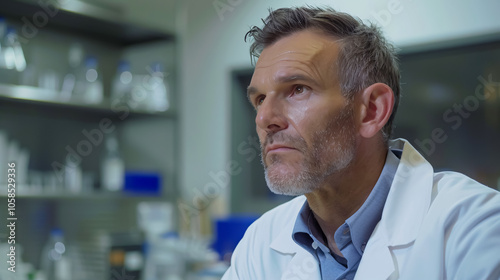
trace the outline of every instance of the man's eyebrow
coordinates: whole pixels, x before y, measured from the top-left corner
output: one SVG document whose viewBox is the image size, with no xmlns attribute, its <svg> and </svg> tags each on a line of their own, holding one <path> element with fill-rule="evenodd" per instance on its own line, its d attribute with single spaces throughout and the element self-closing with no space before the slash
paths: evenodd
<svg viewBox="0 0 500 280">
<path fill-rule="evenodd" d="M 295 74 L 291 75 L 281 76 L 277 78 L 277 82 L 280 83 L 288 83 L 292 82 L 303 81 L 311 84 L 316 86 L 318 85 L 316 81 L 313 79 L 305 75 L 299 74 Z"/>
<path fill-rule="evenodd" d="M 251 102 L 251 97 L 255 94 L 259 92 L 257 88 L 250 86 L 248 86 L 247 91 L 247 97 L 250 102 Z"/>
</svg>

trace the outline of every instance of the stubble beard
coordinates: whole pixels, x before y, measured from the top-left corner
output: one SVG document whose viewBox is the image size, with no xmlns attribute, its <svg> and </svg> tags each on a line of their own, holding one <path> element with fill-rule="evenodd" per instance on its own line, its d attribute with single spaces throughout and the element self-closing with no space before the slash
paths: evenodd
<svg viewBox="0 0 500 280">
<path fill-rule="evenodd" d="M 278 141 L 286 143 L 298 149 L 302 154 L 303 158 L 299 165 L 299 170 L 292 170 L 292 167 L 284 168 L 287 163 L 280 155 L 272 155 L 268 156 L 268 164 L 265 163 L 262 148 L 261 159 L 262 163 L 265 169 L 265 177 L 268 187 L 273 193 L 294 196 L 301 195 L 312 192 L 320 188 L 327 178 L 346 169 L 353 160 L 355 153 L 355 141 L 353 115 L 353 109 L 351 105 L 347 105 L 338 116 L 329 123 L 324 130 L 318 131 L 313 135 L 313 140 L 312 147 L 308 148 L 305 140 L 301 137 L 296 137 L 287 135 L 281 132 L 268 136 L 267 142 Z"/>
</svg>

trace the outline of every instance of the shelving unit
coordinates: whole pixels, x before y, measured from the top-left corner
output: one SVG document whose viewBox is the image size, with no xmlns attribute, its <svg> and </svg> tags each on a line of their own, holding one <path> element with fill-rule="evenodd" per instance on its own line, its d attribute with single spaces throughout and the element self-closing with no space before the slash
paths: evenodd
<svg viewBox="0 0 500 280">
<path fill-rule="evenodd" d="M 29 41 L 23 44 L 28 63 L 32 63 L 37 73 L 42 73 L 48 69 L 63 73 L 66 68 L 65 62 L 69 45 L 75 41 L 81 42 L 85 49 L 99 57 L 99 66 L 103 76 L 104 90 L 104 101 L 99 104 L 83 104 L 58 100 L 56 92 L 32 86 L 21 85 L 16 82 L 0 81 L 0 130 L 5 131 L 10 139 L 16 139 L 20 145 L 30 150 L 30 169 L 45 174 L 53 172 L 51 165 L 55 161 L 63 163 L 69 147 L 73 147 L 86 138 L 81 131 L 96 129 L 105 117 L 112 121 L 127 170 L 153 172 L 160 174 L 162 181 L 160 196 L 103 192 L 98 184 L 100 162 L 104 151 L 103 144 L 92 146 L 93 150 L 88 156 L 82 157 L 81 168 L 95 179 L 90 192 L 74 193 L 64 191 L 19 193 L 16 200 L 18 223 L 16 241 L 24 247 L 22 259 L 38 267 L 41 249 L 52 227 L 64 228 L 68 240 L 74 244 L 87 244 L 94 233 L 127 231 L 137 229 L 136 208 L 141 201 L 163 201 L 174 202 L 177 194 L 178 126 L 176 95 L 176 52 L 175 35 L 123 21 L 123 15 L 118 7 L 98 6 L 79 1 L 45 1 L 58 5 L 50 7 L 56 14 L 52 16 L 37 1 L 21 0 L 5 0 L 0 7 L 0 16 L 4 16 L 18 31 L 22 33 L 27 20 L 33 23 L 33 17 L 37 14 L 45 13 L 49 20 L 42 26 L 36 26 L 37 34 L 31 37 L 21 33 Z M 132 73 L 146 75 L 146 66 L 153 62 L 156 56 L 165 66 L 166 78 L 170 88 L 170 108 L 164 112 L 154 112 L 128 107 L 126 112 L 121 108 L 113 107 L 109 98 L 111 80 L 120 59 L 125 58 L 136 64 L 131 69 Z M 93 273 L 84 279 L 108 279 L 105 263 L 93 264 L 83 267 Z M 0 200 L 6 201 L 4 182 L 0 182 Z M 0 211 L 0 219 L 5 220 L 6 211 Z M 0 229 L 0 237 L 5 234 L 6 229 Z"/>
<path fill-rule="evenodd" d="M 109 99 L 107 98 L 98 104 L 84 104 L 72 101 L 62 101 L 56 97 L 60 94 L 50 90 L 31 86 L 4 84 L 0 84 L 0 101 L 6 103 L 31 104 L 35 106 L 50 108 L 60 108 L 70 110 L 82 110 L 90 112 L 99 112 L 102 114 L 116 114 L 118 110 L 114 110 Z M 176 118 L 176 113 L 172 110 L 154 112 L 138 108 L 140 109 L 131 109 L 130 114 L 137 116 L 160 116 L 168 118 Z"/>
</svg>

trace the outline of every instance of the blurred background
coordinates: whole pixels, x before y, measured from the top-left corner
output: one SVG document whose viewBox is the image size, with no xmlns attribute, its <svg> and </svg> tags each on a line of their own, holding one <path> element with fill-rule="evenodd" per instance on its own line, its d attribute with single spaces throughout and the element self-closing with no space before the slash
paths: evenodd
<svg viewBox="0 0 500 280">
<path fill-rule="evenodd" d="M 492 188 L 500 188 L 500 24 L 498 17 L 500 2 L 493 0 L 469 1 L 393 0 L 353 1 L 173 0 L 2 0 L 0 7 L 0 206 L 0 220 L 7 225 L 15 221 L 15 229 L 0 225 L 0 279 L 74 280 L 83 279 L 134 279 L 153 280 L 176 279 L 219 279 L 226 268 L 232 251 L 249 224 L 266 211 L 290 199 L 270 193 L 263 178 L 258 140 L 254 128 L 254 111 L 246 100 L 246 92 L 253 70 L 244 36 L 251 26 L 260 24 L 270 9 L 308 4 L 333 7 L 380 26 L 388 38 L 399 48 L 402 74 L 402 98 L 395 124 L 395 137 L 407 138 L 438 170 L 457 170 Z M 7 271 L 14 257 L 16 272 Z M 9 173 L 15 172 L 15 181 L 8 181 Z M 7 163 L 15 163 L 14 171 L 9 171 Z M 13 258 L 11 246 L 16 246 Z"/>
</svg>

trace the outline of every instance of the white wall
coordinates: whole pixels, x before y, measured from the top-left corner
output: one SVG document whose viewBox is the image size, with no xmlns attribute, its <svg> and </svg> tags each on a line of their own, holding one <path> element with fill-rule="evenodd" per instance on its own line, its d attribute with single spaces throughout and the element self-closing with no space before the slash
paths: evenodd
<svg viewBox="0 0 500 280">
<path fill-rule="evenodd" d="M 430 0 L 391 0 L 361 1 L 345 0 L 333 1 L 253 0 L 190 0 L 184 1 L 178 0 L 176 28 L 181 38 L 180 54 L 181 124 L 181 185 L 185 198 L 189 201 L 197 193 L 193 190 L 200 190 L 215 180 L 209 176 L 209 172 L 217 172 L 225 169 L 225 165 L 231 160 L 229 151 L 230 141 L 229 125 L 230 121 L 230 70 L 251 66 L 248 52 L 249 44 L 242 40 L 251 25 L 261 25 L 260 18 L 267 17 L 267 7 L 277 8 L 308 3 L 315 5 L 329 5 L 339 10 L 347 12 L 364 19 L 368 19 L 381 25 L 389 38 L 399 46 L 405 47 L 467 37 L 480 33 L 500 33 L 500 22 L 497 15 L 500 10 L 500 0 L 465 1 L 449 0 L 436 1 Z M 227 197 L 227 192 L 222 195 L 222 200 L 215 203 L 214 213 L 222 213 L 227 211 L 227 205 L 224 201 Z M 230 8 L 218 13 L 213 3 Z"/>
</svg>

